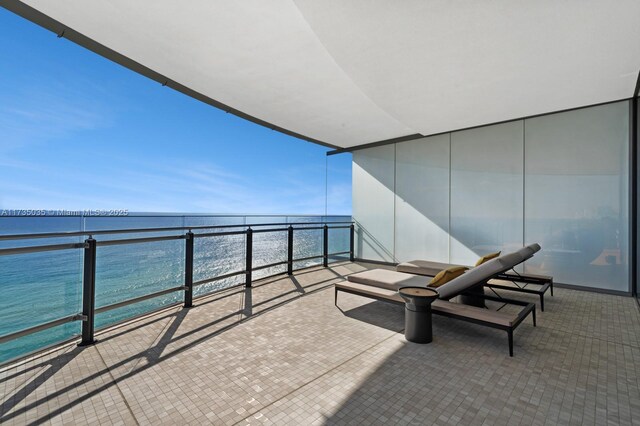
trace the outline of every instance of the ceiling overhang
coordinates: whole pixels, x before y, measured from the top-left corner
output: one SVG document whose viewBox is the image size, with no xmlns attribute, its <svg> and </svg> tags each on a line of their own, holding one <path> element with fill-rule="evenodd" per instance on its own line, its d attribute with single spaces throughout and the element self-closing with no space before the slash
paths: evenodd
<svg viewBox="0 0 640 426">
<path fill-rule="evenodd" d="M 400 140 L 633 97 L 640 68 L 640 25 L 640 2 L 634 0 L 584 2 L 580 0 L 514 2 L 506 0 L 493 2 L 408 0 L 401 3 L 378 0 L 371 1 L 253 0 L 234 2 L 215 0 L 170 1 L 0 0 L 0 5 L 52 31 L 156 81 L 223 110 L 287 134 L 337 149 L 348 149 L 378 141 Z"/>
</svg>

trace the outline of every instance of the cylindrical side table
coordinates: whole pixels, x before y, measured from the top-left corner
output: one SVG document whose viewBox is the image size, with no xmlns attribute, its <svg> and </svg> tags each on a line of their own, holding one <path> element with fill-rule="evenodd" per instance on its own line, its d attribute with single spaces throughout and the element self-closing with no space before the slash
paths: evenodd
<svg viewBox="0 0 640 426">
<path fill-rule="evenodd" d="M 403 287 L 398 290 L 400 295 L 405 301 L 405 337 L 407 341 L 418 343 L 430 343 L 432 340 L 432 331 L 431 306 L 432 302 L 438 298 L 438 293 L 434 290 L 421 287 Z"/>
</svg>

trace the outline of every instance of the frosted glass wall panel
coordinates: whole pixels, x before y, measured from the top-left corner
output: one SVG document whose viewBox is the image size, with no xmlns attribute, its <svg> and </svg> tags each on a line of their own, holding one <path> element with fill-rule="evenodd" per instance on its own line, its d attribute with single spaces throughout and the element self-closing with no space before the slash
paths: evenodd
<svg viewBox="0 0 640 426">
<path fill-rule="evenodd" d="M 353 186 L 353 216 L 356 223 L 356 244 L 355 253 L 357 258 L 390 262 L 394 261 L 394 177 L 395 145 L 386 145 L 378 147 L 359 150 L 353 153 L 353 168 L 352 172 Z"/>
<path fill-rule="evenodd" d="M 628 165 L 629 115 L 628 102 L 616 103 L 525 120 L 525 239 L 527 243 L 539 242 L 544 249 L 526 265 L 527 272 L 548 274 L 561 283 L 623 291 L 629 291 L 628 266 Z"/>
<path fill-rule="evenodd" d="M 450 158 L 449 145 L 449 134 L 396 144 L 396 232 L 395 239 L 396 257 L 399 262 L 417 259 L 449 262 L 449 162 Z"/>
<path fill-rule="evenodd" d="M 518 121 L 453 133 L 451 133 L 451 263 L 474 264 L 481 255 L 500 250 L 507 251 L 522 247 L 523 241 L 523 121 Z"/>
</svg>

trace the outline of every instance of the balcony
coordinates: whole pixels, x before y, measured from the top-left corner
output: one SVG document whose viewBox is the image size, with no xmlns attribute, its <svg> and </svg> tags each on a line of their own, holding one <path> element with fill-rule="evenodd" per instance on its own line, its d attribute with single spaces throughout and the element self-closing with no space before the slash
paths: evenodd
<svg viewBox="0 0 640 426">
<path fill-rule="evenodd" d="M 125 82 L 126 99 L 146 99 L 139 107 L 120 102 L 106 73 L 79 72 L 81 61 L 62 49 L 63 69 L 43 53 L 55 47 L 30 48 L 10 25 L 5 89 L 24 76 L 3 106 L 6 152 L 24 144 L 24 158 L 39 157 L 39 165 L 2 157 L 4 181 L 15 181 L 9 198 L 0 190 L 0 204 L 19 204 L 25 191 L 35 194 L 32 206 L 58 188 L 24 184 L 35 178 L 82 186 L 82 191 L 57 198 L 80 202 L 109 200 L 95 188 L 109 188 L 114 198 L 137 202 L 142 193 L 166 212 L 193 202 L 199 212 L 243 188 L 227 181 L 262 183 L 242 198 L 261 208 L 273 197 L 273 211 L 281 211 L 283 191 L 263 179 L 290 164 L 296 167 L 281 175 L 296 188 L 306 173 L 319 173 L 309 190 L 290 192 L 289 206 L 310 195 L 315 207 L 303 211 L 350 212 L 351 217 L 230 217 L 225 223 L 182 217 L 173 225 L 156 226 L 143 217 L 127 231 L 100 221 L 61 231 L 44 222 L 27 231 L 10 222 L 0 234 L 0 424 L 374 424 L 499 425 L 532 424 L 640 425 L 639 192 L 640 2 L 598 2 L 514 3 L 378 2 L 363 8 L 355 2 L 194 2 L 189 8 L 178 2 L 117 2 L 1 0 L 0 7 L 49 31 L 49 38 L 74 43 L 144 77 L 156 87 L 133 92 Z M 353 274 L 417 259 L 469 266 L 494 254 L 493 266 L 536 244 L 538 254 L 478 278 L 478 267 L 452 279 L 460 292 L 440 292 L 434 305 L 471 313 L 433 318 L 433 343 L 410 343 L 403 305 L 371 300 L 356 293 L 402 303 L 400 286 L 341 284 Z M 264 128 L 323 147 L 321 161 L 292 156 L 287 140 L 273 153 L 268 137 L 247 132 L 256 151 L 213 121 L 181 106 L 175 92 Z M 92 115 L 76 102 L 50 103 L 45 88 L 59 86 L 58 97 L 78 91 L 88 100 L 113 99 L 120 120 L 97 125 L 84 116 L 110 117 L 98 107 Z M 489 283 L 510 273 L 541 284 L 537 294 Z M 67 141 L 60 128 L 69 104 L 77 114 L 76 133 Z M 171 108 L 151 112 L 155 91 L 169 93 Z M 331 192 L 351 198 L 348 210 L 331 210 Z M 123 197 L 117 192 L 140 179 L 157 182 L 152 192 L 144 184 Z M 349 173 L 333 173 L 329 158 L 347 158 Z M 124 155 L 109 155 L 112 146 L 135 147 Z M 93 161 L 123 159 L 107 166 L 108 176 Z M 408 330 L 432 323 L 424 312 L 422 323 L 408 321 Z M 129 167 L 154 171 L 116 176 Z M 490 315 L 473 301 L 489 299 Z M 490 329 L 483 317 L 504 318 Z M 192 173 L 193 158 L 208 159 Z M 351 183 L 332 190 L 331 179 Z M 271 158 L 276 166 L 264 171 L 264 158 Z M 422 287 L 426 274 L 409 278 Z M 67 179 L 50 179 L 65 168 Z M 26 68 L 12 66 L 24 55 Z M 179 180 L 163 179 L 177 170 Z M 38 151 L 46 139 L 49 151 Z"/>
<path fill-rule="evenodd" d="M 0 422 L 8 424 L 62 423 L 161 424 L 209 423 L 218 424 L 368 424 L 377 423 L 432 424 L 633 424 L 640 421 L 640 390 L 636 368 L 640 359 L 640 314 L 633 298 L 558 288 L 539 317 L 537 328 L 525 323 L 516 331 L 516 357 L 510 358 L 505 350 L 504 333 L 442 317 L 434 317 L 434 342 L 427 345 L 408 344 L 402 335 L 404 313 L 401 307 L 341 293 L 335 307 L 333 284 L 375 265 L 342 261 L 325 268 L 318 266 L 257 281 L 249 288 L 231 288 L 196 300 L 190 310 L 175 306 L 97 333 L 98 344 L 82 348 L 71 343 L 6 368 L 1 371 L 2 395 Z"/>
</svg>

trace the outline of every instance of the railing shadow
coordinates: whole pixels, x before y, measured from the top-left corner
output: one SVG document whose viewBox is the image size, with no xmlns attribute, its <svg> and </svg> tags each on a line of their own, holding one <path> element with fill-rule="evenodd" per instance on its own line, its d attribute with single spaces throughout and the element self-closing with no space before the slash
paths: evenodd
<svg viewBox="0 0 640 426">
<path fill-rule="evenodd" d="M 119 337 L 132 331 L 140 329 L 148 325 L 165 319 L 175 315 L 173 312 L 160 316 L 164 311 L 177 308 L 180 304 L 176 306 L 172 306 L 164 308 L 156 312 L 152 312 L 140 318 L 125 321 L 125 322 L 114 327 L 109 327 L 110 333 L 108 336 L 104 335 L 100 337 L 100 341 L 103 342 Z M 244 288 L 237 289 L 240 286 L 235 286 L 230 288 L 219 290 L 215 293 L 201 296 L 198 306 L 213 303 L 240 294 L 244 291 Z M 122 331 L 115 333 L 110 331 L 117 329 L 122 327 Z M 206 300 L 201 299 L 206 298 Z"/>
<path fill-rule="evenodd" d="M 305 293 L 305 289 L 304 288 L 300 283 L 295 276 L 292 275 L 290 278 L 294 285 L 295 285 L 296 289 L 299 293 L 303 294 Z"/>
<path fill-rule="evenodd" d="M 253 293 L 252 288 L 245 288 L 244 291 L 243 296 L 243 300 L 244 308 L 242 309 L 242 313 L 243 313 L 245 317 L 251 317 L 253 314 L 253 296 L 252 298 Z"/>
<path fill-rule="evenodd" d="M 20 389 L 15 392 L 12 396 L 8 397 L 5 396 L 6 400 L 0 406 L 0 424 L 6 421 L 5 416 L 10 410 L 19 404 L 60 371 L 82 352 L 83 348 L 75 347 L 70 351 L 59 355 L 46 362 L 38 365 L 41 367 L 50 366 L 34 378 Z M 6 419 L 14 417 L 13 414 Z M 48 398 L 45 398 L 45 403 Z"/>
<path fill-rule="evenodd" d="M 189 309 L 182 309 L 174 314 L 174 319 L 158 341 L 156 345 L 147 350 L 147 361 L 151 363 L 155 362 L 159 359 L 166 348 L 172 341 L 181 324 L 182 324 L 189 312 Z"/>
<path fill-rule="evenodd" d="M 253 288 L 246 288 L 224 296 L 215 300 L 241 294 L 243 299 L 238 310 L 178 335 L 178 330 L 192 310 L 213 302 L 205 300 L 189 309 L 183 309 L 160 318 L 175 317 L 159 338 L 153 347 L 144 349 L 137 353 L 109 365 L 83 378 L 49 393 L 44 397 L 23 406 L 11 412 L 17 406 L 59 372 L 84 350 L 94 348 L 100 352 L 100 344 L 86 348 L 76 347 L 71 351 L 56 358 L 50 363 L 52 367 L 41 374 L 5 401 L 0 408 L 0 423 L 4 423 L 48 403 L 50 401 L 81 388 L 100 378 L 102 385 L 81 395 L 34 420 L 35 425 L 56 416 L 130 378 L 212 338 L 220 335 L 252 319 L 297 300 L 328 288 L 339 278 L 344 277 L 329 268 L 325 268 L 335 276 L 328 279 L 311 283 L 305 287 L 293 276 L 289 277 L 296 289 L 280 293 L 274 297 L 263 300 L 257 303 L 253 303 Z M 233 318 L 237 320 L 187 342 L 183 340 Z M 135 365 L 127 372 L 117 376 L 110 373 L 130 363 Z M 292 294 L 296 295 L 255 312 L 255 308 L 268 304 Z M 167 347 L 181 342 L 185 343 L 167 352 Z M 105 336 L 101 342 L 112 339 L 117 336 Z M 127 333 L 130 329 L 118 332 L 117 337 Z M 145 325 L 134 326 L 135 330 Z M 148 361 L 141 365 L 142 360 Z"/>
<path fill-rule="evenodd" d="M 31 371 L 37 370 L 43 367 L 50 365 L 51 363 L 48 359 L 43 361 L 35 364 L 30 365 L 18 363 L 19 369 L 14 373 L 9 373 L 9 370 L 16 369 L 16 367 L 6 366 L 2 369 L 0 380 L 0 384 L 25 374 Z M 39 358 L 45 358 L 50 350 L 46 350 L 39 354 L 34 354 L 34 361 Z M 62 347 L 67 343 L 62 343 L 58 346 Z M 50 349 L 54 351 L 57 349 Z"/>
</svg>

